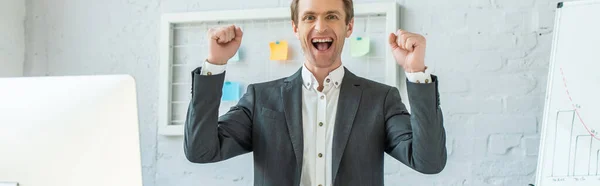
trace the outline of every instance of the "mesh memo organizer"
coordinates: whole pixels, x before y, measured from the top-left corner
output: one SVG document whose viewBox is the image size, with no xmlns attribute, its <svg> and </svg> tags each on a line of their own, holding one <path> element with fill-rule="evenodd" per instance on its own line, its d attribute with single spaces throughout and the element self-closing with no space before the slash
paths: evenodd
<svg viewBox="0 0 600 186">
<path fill-rule="evenodd" d="M 304 59 L 300 43 L 293 32 L 288 8 L 274 8 L 270 9 L 227 11 L 203 12 L 164 14 L 162 18 L 161 33 L 161 51 L 159 113 L 159 133 L 167 136 L 183 134 L 183 126 L 191 95 L 191 71 L 202 65 L 208 53 L 207 30 L 212 28 L 234 24 L 242 28 L 244 35 L 235 61 L 228 62 L 226 71 L 225 84 L 227 95 L 221 102 L 218 114 L 223 114 L 237 103 L 237 99 L 245 93 L 246 87 L 250 84 L 268 81 L 290 76 L 302 66 Z M 398 73 L 399 69 L 389 51 L 387 40 L 387 35 L 397 29 L 398 12 L 396 3 L 355 4 L 355 24 L 354 31 L 351 37 L 346 39 L 342 55 L 343 65 L 356 75 L 389 85 L 396 86 L 403 92 L 404 81 L 397 81 L 404 78 L 402 73 Z M 270 53 L 270 43 L 283 42 L 288 43 L 287 59 L 274 61 L 269 59 Z M 358 57 L 351 54 L 359 49 L 350 46 L 352 40 L 368 41 L 368 53 Z"/>
</svg>

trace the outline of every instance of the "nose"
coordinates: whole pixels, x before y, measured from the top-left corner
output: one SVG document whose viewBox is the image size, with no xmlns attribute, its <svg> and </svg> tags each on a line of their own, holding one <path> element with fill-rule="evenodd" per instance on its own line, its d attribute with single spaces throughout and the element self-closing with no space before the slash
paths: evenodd
<svg viewBox="0 0 600 186">
<path fill-rule="evenodd" d="M 316 24 L 315 27 L 315 31 L 316 29 L 317 33 L 324 33 L 327 29 L 327 25 L 324 20 L 318 19 L 315 24 Z"/>
</svg>

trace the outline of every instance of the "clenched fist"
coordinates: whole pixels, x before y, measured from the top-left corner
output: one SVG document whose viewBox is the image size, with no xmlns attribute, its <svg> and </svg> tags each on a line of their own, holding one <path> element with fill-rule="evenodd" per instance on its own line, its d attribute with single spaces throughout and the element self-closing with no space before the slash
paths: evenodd
<svg viewBox="0 0 600 186">
<path fill-rule="evenodd" d="M 406 72 L 424 72 L 426 68 L 424 61 L 425 54 L 426 42 L 425 38 L 421 35 L 413 33 L 408 32 L 403 30 L 399 30 L 395 33 L 390 33 L 389 38 L 389 43 L 391 47 L 393 55 L 396 61 L 399 65 L 403 67 Z"/>
<path fill-rule="evenodd" d="M 221 65 L 226 64 L 229 59 L 233 57 L 239 48 L 241 44 L 243 32 L 242 32 L 241 28 L 234 25 L 218 28 L 209 28 L 208 33 L 209 51 L 207 59 L 208 62 L 217 65 Z"/>
</svg>

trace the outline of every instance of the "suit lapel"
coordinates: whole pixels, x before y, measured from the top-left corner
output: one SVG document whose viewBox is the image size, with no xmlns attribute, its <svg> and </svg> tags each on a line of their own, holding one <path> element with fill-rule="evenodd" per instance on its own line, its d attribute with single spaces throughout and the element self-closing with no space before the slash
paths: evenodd
<svg viewBox="0 0 600 186">
<path fill-rule="evenodd" d="M 335 182 L 335 181 L 342 157 L 351 131 L 361 98 L 362 90 L 356 76 L 346 69 L 345 69 L 345 74 L 342 82 L 335 121 L 333 142 L 332 171 L 333 178 L 331 182 Z"/>
<path fill-rule="evenodd" d="M 296 159 L 297 166 L 296 179 L 297 183 L 295 185 L 299 184 L 302 167 L 303 153 L 303 137 L 302 114 L 302 86 L 301 69 L 298 72 L 284 80 L 284 84 L 281 88 L 282 100 L 286 121 L 287 126 L 289 134 L 292 144 Z"/>
</svg>

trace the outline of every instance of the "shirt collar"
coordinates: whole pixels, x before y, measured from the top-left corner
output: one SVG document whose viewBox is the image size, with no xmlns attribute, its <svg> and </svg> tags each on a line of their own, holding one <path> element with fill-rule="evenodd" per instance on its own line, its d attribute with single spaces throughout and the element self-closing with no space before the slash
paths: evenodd
<svg viewBox="0 0 600 186">
<path fill-rule="evenodd" d="M 340 65 L 339 67 L 330 72 L 328 76 L 325 77 L 324 82 L 324 86 L 332 86 L 336 88 L 338 88 L 341 86 L 344 75 L 344 69 L 343 65 Z M 316 90 L 319 86 L 317 81 L 313 74 L 307 69 L 305 65 L 302 66 L 302 71 L 301 73 L 303 82 L 303 86 L 308 89 L 314 88 Z"/>
</svg>

